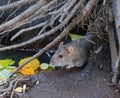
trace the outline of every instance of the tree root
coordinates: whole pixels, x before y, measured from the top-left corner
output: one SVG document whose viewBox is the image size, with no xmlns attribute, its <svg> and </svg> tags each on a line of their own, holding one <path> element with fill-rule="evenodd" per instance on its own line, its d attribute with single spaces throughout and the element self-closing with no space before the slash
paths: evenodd
<svg viewBox="0 0 120 98">
<path fill-rule="evenodd" d="M 37 2 L 39 0 L 20 0 L 22 1 L 17 1 L 11 4 L 3 5 L 5 6 L 0 6 L 0 11 L 5 11 L 13 9 L 18 8 L 18 6 L 22 7 L 23 6 L 29 4 L 27 3 Z"/>
</svg>

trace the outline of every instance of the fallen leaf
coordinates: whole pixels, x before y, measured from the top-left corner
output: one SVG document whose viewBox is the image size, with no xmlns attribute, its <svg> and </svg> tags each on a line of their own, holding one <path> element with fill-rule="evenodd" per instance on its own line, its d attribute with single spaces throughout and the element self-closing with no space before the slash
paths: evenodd
<svg viewBox="0 0 120 98">
<path fill-rule="evenodd" d="M 22 87 L 18 87 L 13 91 L 20 93 L 22 93 L 23 89 Z"/>
<path fill-rule="evenodd" d="M 22 74 L 27 75 L 34 75 L 35 73 L 34 69 L 32 69 L 34 68 L 29 65 L 25 65 L 25 66 L 21 68 L 19 72 Z"/>
<path fill-rule="evenodd" d="M 81 35 L 74 34 L 70 33 L 69 36 L 70 36 L 72 41 L 74 41 L 80 39 Z"/>
<path fill-rule="evenodd" d="M 28 66 L 31 66 L 34 70 L 38 70 L 36 69 L 40 68 L 40 61 L 36 58 L 24 66 L 30 65 Z M 25 58 L 21 60 L 20 59 L 19 66 L 23 64 L 25 62 L 31 58 L 32 57 L 29 57 Z"/>
<path fill-rule="evenodd" d="M 4 60 L 0 60 L 0 69 L 3 69 L 10 65 L 12 65 L 16 62 L 10 59 L 2 59 Z"/>
<path fill-rule="evenodd" d="M 49 65 L 47 70 L 49 71 L 54 70 L 53 66 L 50 64 Z"/>
<path fill-rule="evenodd" d="M 8 66 L 4 69 L 8 69 L 10 73 L 13 73 L 16 68 L 16 66 Z"/>
<path fill-rule="evenodd" d="M 54 69 L 52 66 L 52 65 L 46 63 L 42 63 L 40 66 L 41 70 L 45 70 L 50 71 Z"/>
<path fill-rule="evenodd" d="M 5 82 L 9 77 L 10 76 L 10 72 L 9 69 L 3 69 L 5 70 L 1 70 L 0 73 L 0 80 Z"/>
<path fill-rule="evenodd" d="M 42 63 L 40 66 L 41 69 L 43 70 L 47 70 L 49 65 L 46 63 Z"/>
</svg>

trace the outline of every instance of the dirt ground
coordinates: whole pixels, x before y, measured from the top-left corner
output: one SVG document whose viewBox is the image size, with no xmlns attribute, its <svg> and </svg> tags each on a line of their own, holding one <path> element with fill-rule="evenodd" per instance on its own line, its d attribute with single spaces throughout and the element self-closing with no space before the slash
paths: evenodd
<svg viewBox="0 0 120 98">
<path fill-rule="evenodd" d="M 45 72 L 40 73 L 38 76 L 40 83 L 40 84 L 35 86 L 30 90 L 23 96 L 19 97 L 22 98 L 120 98 L 119 92 L 116 92 L 117 89 L 112 87 L 110 87 L 106 84 L 109 83 L 111 75 L 109 73 L 101 72 L 87 67 L 83 70 L 76 70 L 76 69 L 69 71 L 63 71 Z"/>
<path fill-rule="evenodd" d="M 88 63 L 82 68 L 75 68 L 68 71 L 64 70 L 59 70 L 47 72 L 41 72 L 41 73 L 37 75 L 38 79 L 40 82 L 40 84 L 35 86 L 24 95 L 19 98 L 120 98 L 120 93 L 116 87 L 111 87 L 107 84 L 111 82 L 112 74 L 110 64 L 110 57 L 109 50 L 104 48 L 103 50 L 104 50 L 97 54 L 92 54 L 88 61 Z"/>
</svg>

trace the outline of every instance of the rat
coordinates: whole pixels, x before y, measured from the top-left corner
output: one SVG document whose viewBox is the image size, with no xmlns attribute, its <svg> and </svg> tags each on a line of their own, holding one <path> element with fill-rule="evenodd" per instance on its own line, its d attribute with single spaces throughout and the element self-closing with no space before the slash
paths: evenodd
<svg viewBox="0 0 120 98">
<path fill-rule="evenodd" d="M 73 41 L 65 45 L 61 45 L 51 58 L 50 61 L 51 66 L 52 66 L 56 69 L 70 69 L 74 67 L 82 67 L 86 62 L 89 57 L 90 51 L 94 45 L 95 44 L 94 40 L 95 41 L 97 35 L 94 33 L 87 33 L 87 34 L 78 40 L 77 41 Z"/>
</svg>

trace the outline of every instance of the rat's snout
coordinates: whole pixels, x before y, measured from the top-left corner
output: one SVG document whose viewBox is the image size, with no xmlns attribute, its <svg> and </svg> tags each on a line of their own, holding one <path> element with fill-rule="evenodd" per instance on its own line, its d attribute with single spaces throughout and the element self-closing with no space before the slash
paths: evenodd
<svg viewBox="0 0 120 98">
<path fill-rule="evenodd" d="M 51 59 L 50 62 L 50 64 L 55 64 L 55 60 Z"/>
</svg>

